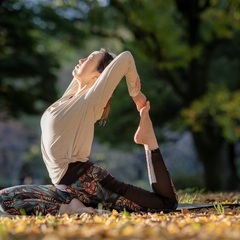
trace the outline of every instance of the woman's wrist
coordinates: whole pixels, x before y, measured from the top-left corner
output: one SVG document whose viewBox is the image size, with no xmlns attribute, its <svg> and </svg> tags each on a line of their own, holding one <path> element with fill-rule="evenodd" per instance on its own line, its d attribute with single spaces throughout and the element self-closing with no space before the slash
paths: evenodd
<svg viewBox="0 0 240 240">
<path fill-rule="evenodd" d="M 141 91 L 134 97 L 132 97 L 132 98 L 136 105 L 138 111 L 140 111 L 142 107 L 143 108 L 146 104 L 146 100 L 147 101 L 146 97 Z"/>
</svg>

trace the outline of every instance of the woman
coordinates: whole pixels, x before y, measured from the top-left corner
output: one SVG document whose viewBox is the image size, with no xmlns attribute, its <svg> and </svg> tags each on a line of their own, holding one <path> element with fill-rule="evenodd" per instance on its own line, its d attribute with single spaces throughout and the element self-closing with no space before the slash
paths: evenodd
<svg viewBox="0 0 240 240">
<path fill-rule="evenodd" d="M 128 51 L 123 52 L 113 59 L 112 55 L 102 49 L 91 53 L 86 59 L 81 59 L 73 71 L 73 79 L 63 96 L 46 110 L 41 119 L 42 139 L 41 145 L 43 158 L 53 185 L 30 186 L 20 186 L 4 189 L 0 192 L 0 200 L 2 211 L 12 214 L 19 214 L 23 212 L 27 214 L 35 214 L 39 211 L 43 214 L 82 213 L 96 213 L 95 209 L 100 202 L 105 209 L 111 209 L 133 211 L 159 211 L 177 209 L 177 197 L 171 180 L 162 158 L 149 115 L 150 104 L 146 99 L 145 95 L 140 91 L 141 87 L 140 81 L 132 54 Z M 153 193 L 118 181 L 105 170 L 89 161 L 94 132 L 94 126 L 97 121 L 106 122 L 109 111 L 109 100 L 120 81 L 125 76 L 129 93 L 135 103 L 140 115 L 140 121 L 138 129 L 134 137 L 135 143 L 144 145 L 150 182 Z"/>
</svg>

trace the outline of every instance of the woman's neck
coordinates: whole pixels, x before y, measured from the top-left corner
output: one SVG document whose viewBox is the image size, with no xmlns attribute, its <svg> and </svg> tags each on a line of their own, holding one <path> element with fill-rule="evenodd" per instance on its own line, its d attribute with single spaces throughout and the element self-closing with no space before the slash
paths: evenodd
<svg viewBox="0 0 240 240">
<path fill-rule="evenodd" d="M 75 94 L 74 93 L 75 96 L 78 95 L 83 91 L 89 88 L 89 86 L 88 85 L 83 83 L 83 82 L 78 79 L 76 79 L 78 83 L 78 88 Z"/>
</svg>

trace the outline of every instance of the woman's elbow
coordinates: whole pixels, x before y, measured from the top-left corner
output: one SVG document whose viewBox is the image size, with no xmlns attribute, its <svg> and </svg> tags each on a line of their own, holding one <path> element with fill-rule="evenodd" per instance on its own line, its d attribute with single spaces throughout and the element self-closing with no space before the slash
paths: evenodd
<svg viewBox="0 0 240 240">
<path fill-rule="evenodd" d="M 133 56 L 131 52 L 127 50 L 125 51 L 120 54 L 123 58 L 132 59 L 133 59 Z"/>
</svg>

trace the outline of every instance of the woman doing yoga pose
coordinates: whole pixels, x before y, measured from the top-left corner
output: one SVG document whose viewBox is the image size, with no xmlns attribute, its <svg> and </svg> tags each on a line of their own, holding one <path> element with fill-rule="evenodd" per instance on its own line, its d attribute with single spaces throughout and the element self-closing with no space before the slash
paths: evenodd
<svg viewBox="0 0 240 240">
<path fill-rule="evenodd" d="M 102 49 L 92 53 L 86 58 L 80 60 L 73 71 L 73 79 L 63 96 L 49 107 L 44 113 L 41 119 L 42 138 L 41 143 L 42 156 L 53 185 L 24 185 L 1 189 L 0 194 L 0 209 L 9 214 L 19 214 L 23 212 L 29 215 L 41 212 L 43 215 L 52 214 L 95 213 L 97 207 L 100 202 L 104 209 L 115 209 L 120 211 L 124 209 L 131 212 L 164 211 L 174 210 L 177 206 L 177 196 L 172 182 L 161 155 L 149 114 L 150 104 L 141 90 L 140 80 L 132 54 L 128 51 L 123 52 L 114 58 L 110 53 Z M 144 146 L 148 172 L 152 192 L 118 181 L 108 171 L 93 163 L 89 160 L 94 134 L 94 127 L 96 122 L 105 123 L 109 112 L 109 100 L 118 84 L 125 75 L 129 94 L 135 103 L 140 115 L 140 122 L 134 138 L 135 142 Z"/>
</svg>

